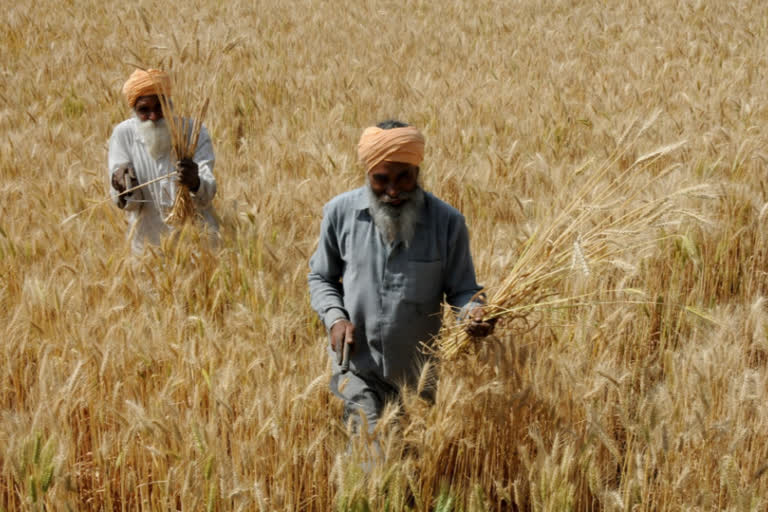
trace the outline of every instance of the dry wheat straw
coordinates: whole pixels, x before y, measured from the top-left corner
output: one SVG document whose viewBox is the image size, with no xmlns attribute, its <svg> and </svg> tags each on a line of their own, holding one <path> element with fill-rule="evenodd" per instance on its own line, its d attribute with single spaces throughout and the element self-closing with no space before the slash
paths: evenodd
<svg viewBox="0 0 768 512">
<path fill-rule="evenodd" d="M 658 236 L 653 232 L 655 224 L 664 213 L 668 198 L 664 196 L 653 201 L 633 203 L 639 191 L 631 191 L 631 185 L 636 173 L 646 169 L 660 158 L 680 148 L 682 144 L 667 145 L 637 159 L 627 168 L 612 178 L 608 174 L 614 171 L 616 165 L 652 124 L 650 119 L 619 149 L 592 172 L 587 171 L 589 164 L 574 171 L 574 176 L 587 175 L 576 194 L 566 196 L 566 207 L 557 213 L 553 221 L 538 230 L 525 242 L 518 258 L 504 280 L 489 297 L 487 308 L 487 318 L 506 318 L 522 322 L 529 329 L 528 317 L 538 306 L 551 307 L 550 298 L 563 292 L 563 278 L 573 270 L 573 262 L 577 262 L 585 276 L 591 275 L 586 263 L 588 257 L 595 265 L 618 256 L 628 248 L 617 244 L 610 235 L 618 231 L 651 231 L 650 238 L 654 241 Z M 471 343 L 471 339 L 460 324 L 450 328 L 436 343 L 442 357 L 448 359 L 455 358 Z M 600 204 L 618 201 L 624 214 L 616 217 L 606 215 L 602 208 L 591 208 L 592 204 Z M 626 140 L 638 122 L 633 122 L 621 138 Z"/>
<path fill-rule="evenodd" d="M 157 80 L 155 86 L 161 105 L 164 117 L 167 121 L 167 125 L 170 132 L 173 151 L 177 160 L 192 159 L 195 155 L 204 118 L 207 112 L 209 102 L 209 98 L 205 98 L 193 111 L 193 115 L 188 119 L 174 111 L 173 106 L 170 101 L 168 91 L 162 90 L 162 84 Z M 179 226 L 195 215 L 196 211 L 195 205 L 188 188 L 184 185 L 178 184 L 172 208 L 164 221 L 173 226 Z"/>
</svg>

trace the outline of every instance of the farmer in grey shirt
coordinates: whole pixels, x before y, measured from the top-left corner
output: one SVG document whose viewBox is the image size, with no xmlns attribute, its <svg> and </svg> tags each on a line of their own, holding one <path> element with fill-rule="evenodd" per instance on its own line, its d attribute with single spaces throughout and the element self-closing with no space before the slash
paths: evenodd
<svg viewBox="0 0 768 512">
<path fill-rule="evenodd" d="M 464 218 L 458 211 L 421 188 L 418 181 L 419 167 L 424 151 L 424 138 L 417 129 L 397 121 L 387 121 L 365 130 L 358 145 L 358 154 L 367 171 L 367 185 L 337 196 L 325 206 L 318 247 L 310 261 L 309 286 L 312 305 L 329 331 L 333 373 L 331 389 L 345 401 L 345 419 L 363 413 L 372 432 L 386 402 L 397 399 L 401 385 L 416 386 L 425 357 L 419 343 L 429 343 L 441 327 L 441 304 L 444 299 L 464 318 L 470 318 L 467 329 L 473 336 L 485 336 L 493 330 L 492 322 L 484 321 L 480 287 L 477 283 Z M 350 344 L 349 372 L 343 373 L 336 356 L 344 343 Z"/>
</svg>

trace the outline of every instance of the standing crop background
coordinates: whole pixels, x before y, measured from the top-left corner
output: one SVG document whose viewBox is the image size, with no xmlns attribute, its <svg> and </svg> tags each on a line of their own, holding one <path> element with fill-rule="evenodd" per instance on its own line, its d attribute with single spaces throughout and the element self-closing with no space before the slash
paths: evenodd
<svg viewBox="0 0 768 512">
<path fill-rule="evenodd" d="M 40 1 L 5 5 L 0 36 L 0 510 L 381 510 L 762 510 L 768 505 L 766 278 L 768 103 L 768 7 L 764 2 L 640 1 L 270 2 Z M 588 294 L 574 306 L 538 310 L 532 329 L 501 321 L 496 340 L 444 367 L 437 403 L 432 409 L 406 393 L 403 417 L 384 432 L 388 462 L 364 477 L 356 444 L 350 451 L 338 401 L 328 393 L 324 330 L 309 307 L 306 276 L 325 201 L 364 182 L 354 149 L 362 127 L 392 116 L 418 125 L 428 138 L 422 184 L 466 215 L 480 282 L 492 288 L 504 280 L 529 234 L 549 224 L 595 168 L 608 167 L 607 180 L 631 168 L 612 197 L 583 206 L 617 219 L 632 205 L 667 197 L 664 215 L 603 236 L 626 252 L 610 261 L 587 261 L 560 283 L 561 296 Z M 217 153 L 218 199 L 223 241 L 215 251 L 199 244 L 194 233 L 139 258 L 130 257 L 122 212 L 105 203 L 62 225 L 63 220 L 107 196 L 106 144 L 113 125 L 130 115 L 119 90 L 135 64 L 154 66 L 171 58 L 179 79 L 203 89 L 212 102 L 206 119 Z"/>
</svg>

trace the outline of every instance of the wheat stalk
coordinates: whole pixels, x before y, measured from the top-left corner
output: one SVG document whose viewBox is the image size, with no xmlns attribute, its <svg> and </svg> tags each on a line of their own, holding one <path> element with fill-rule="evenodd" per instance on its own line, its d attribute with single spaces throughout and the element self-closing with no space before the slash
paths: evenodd
<svg viewBox="0 0 768 512">
<path fill-rule="evenodd" d="M 182 116 L 177 116 L 170 101 L 168 91 L 163 90 L 163 85 L 157 80 L 155 85 L 161 105 L 164 117 L 166 119 L 171 136 L 172 147 L 175 154 L 176 160 L 192 159 L 195 155 L 204 118 L 207 112 L 209 101 L 207 97 L 194 110 L 191 119 L 186 119 Z M 195 215 L 196 209 L 190 191 L 185 185 L 178 184 L 176 194 L 172 208 L 164 220 L 168 225 L 179 226 Z"/>
<path fill-rule="evenodd" d="M 614 257 L 626 248 L 620 244 L 616 245 L 609 234 L 618 231 L 645 231 L 666 212 L 667 196 L 637 205 L 631 204 L 639 192 L 635 191 L 619 201 L 627 213 L 614 217 L 601 214 L 601 208 L 588 207 L 590 203 L 614 202 L 617 194 L 626 189 L 631 178 L 682 144 L 668 145 L 638 159 L 614 179 L 605 179 L 607 174 L 630 149 L 647 127 L 648 123 L 633 138 L 597 168 L 551 223 L 541 227 L 530 236 L 523 246 L 520 255 L 507 276 L 489 298 L 486 308 L 486 318 L 491 319 L 505 318 L 522 322 L 525 329 L 531 329 L 529 315 L 540 308 L 549 308 L 551 297 L 561 295 L 564 277 L 574 272 L 574 262 L 586 277 L 592 274 L 586 262 L 598 263 Z M 442 358 L 453 359 L 472 343 L 464 322 L 447 328 L 436 344 Z M 582 174 L 586 166 L 582 166 L 572 174 Z M 627 137 L 634 122 L 622 137 Z"/>
</svg>

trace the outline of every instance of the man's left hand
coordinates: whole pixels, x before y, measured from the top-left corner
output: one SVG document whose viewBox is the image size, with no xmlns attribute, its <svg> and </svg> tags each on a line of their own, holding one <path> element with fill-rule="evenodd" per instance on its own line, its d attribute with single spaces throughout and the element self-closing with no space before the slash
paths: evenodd
<svg viewBox="0 0 768 512">
<path fill-rule="evenodd" d="M 483 307 L 475 307 L 470 311 L 469 316 L 470 321 L 466 327 L 466 332 L 471 336 L 480 338 L 485 337 L 493 333 L 497 319 L 496 318 L 490 319 L 484 318 L 485 310 Z"/>
<path fill-rule="evenodd" d="M 183 159 L 178 161 L 176 165 L 178 174 L 178 181 L 192 192 L 197 192 L 200 186 L 200 182 L 198 169 L 198 165 L 191 159 Z"/>
</svg>

